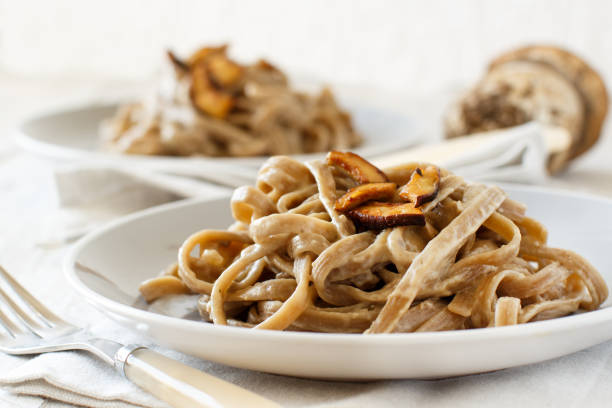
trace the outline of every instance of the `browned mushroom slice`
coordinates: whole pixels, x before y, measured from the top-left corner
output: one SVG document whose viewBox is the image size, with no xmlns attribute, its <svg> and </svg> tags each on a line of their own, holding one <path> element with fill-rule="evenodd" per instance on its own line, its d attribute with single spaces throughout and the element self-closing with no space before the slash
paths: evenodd
<svg viewBox="0 0 612 408">
<path fill-rule="evenodd" d="M 367 229 L 378 230 L 400 226 L 415 225 L 425 226 L 425 217 L 421 210 L 417 208 L 411 203 L 393 203 L 373 202 L 349 211 L 347 214 L 355 223 Z"/>
<path fill-rule="evenodd" d="M 202 92 L 192 94 L 192 100 L 195 106 L 200 110 L 214 117 L 222 119 L 225 118 L 233 106 L 233 98 L 229 95 L 213 89 L 209 89 Z"/>
<path fill-rule="evenodd" d="M 201 111 L 214 117 L 221 118 L 225 118 L 234 105 L 234 101 L 232 96 L 214 88 L 210 82 L 206 68 L 204 64 L 199 64 L 192 68 L 192 84 L 190 92 L 190 96 L 195 107 Z"/>
<path fill-rule="evenodd" d="M 242 76 L 243 71 L 242 67 L 229 59 L 223 54 L 218 53 L 212 55 L 207 59 L 206 64 L 212 78 L 216 83 L 222 87 L 232 86 L 238 82 Z"/>
<path fill-rule="evenodd" d="M 349 152 L 330 151 L 327 156 L 327 161 L 328 165 L 333 165 L 338 166 L 347 171 L 354 180 L 362 184 L 367 183 L 384 183 L 388 181 L 386 175 L 379 169 L 359 155 Z"/>
<path fill-rule="evenodd" d="M 438 192 L 440 181 L 440 170 L 435 166 L 431 165 L 423 168 L 416 168 L 408 182 L 399 190 L 399 196 L 403 199 L 411 202 L 417 207 L 434 199 Z"/>
<path fill-rule="evenodd" d="M 375 200 L 389 200 L 394 196 L 396 189 L 395 183 L 366 183 L 350 189 L 342 196 L 336 200 L 334 208 L 338 211 L 343 212 L 353 209 L 368 201 Z"/>
</svg>

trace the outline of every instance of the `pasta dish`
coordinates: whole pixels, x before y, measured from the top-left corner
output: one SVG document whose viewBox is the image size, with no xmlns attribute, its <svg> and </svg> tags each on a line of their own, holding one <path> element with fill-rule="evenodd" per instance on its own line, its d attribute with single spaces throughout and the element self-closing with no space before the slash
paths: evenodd
<svg viewBox="0 0 612 408">
<path fill-rule="evenodd" d="M 448 171 L 426 163 L 411 163 L 382 171 L 356 154 L 331 151 L 325 160 L 303 163 L 284 156 L 271 157 L 261 168 L 255 185 L 236 189 L 230 202 L 235 223 L 226 230 L 201 230 L 188 237 L 179 250 L 178 260 L 161 275 L 142 283 L 140 290 L 147 303 L 171 294 L 186 293 L 199 294 L 198 310 L 204 320 L 216 324 L 262 329 L 376 334 L 386 333 L 454 330 L 511 325 L 565 316 L 580 309 L 593 310 L 599 307 L 609 294 L 606 283 L 596 269 L 585 259 L 571 251 L 547 246 L 547 231 L 539 222 L 525 215 L 525 206 L 511 199 L 498 187 L 469 183 Z"/>
<path fill-rule="evenodd" d="M 102 124 L 101 133 L 104 149 L 127 154 L 188 156 L 194 155 L 215 156 L 252 156 L 322 152 L 332 149 L 346 149 L 360 145 L 361 137 L 353 129 L 350 115 L 338 106 L 331 91 L 326 88 L 316 96 L 299 92 L 291 88 L 285 75 L 274 66 L 263 60 L 250 65 L 242 65 L 227 57 L 226 46 L 201 48 L 185 61 L 168 51 L 168 60 L 172 68 L 153 97 L 143 101 L 122 106 L 114 116 Z"/>
</svg>

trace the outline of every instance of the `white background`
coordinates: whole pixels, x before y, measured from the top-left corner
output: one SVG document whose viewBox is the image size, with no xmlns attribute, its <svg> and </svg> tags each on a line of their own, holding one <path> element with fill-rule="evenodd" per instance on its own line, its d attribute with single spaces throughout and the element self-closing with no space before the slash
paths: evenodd
<svg viewBox="0 0 612 408">
<path fill-rule="evenodd" d="M 544 0 L 452 0 L 306 1 L 272 0 L 249 1 L 80 0 L 0 0 L 0 141 L 7 142 L 13 128 L 23 119 L 40 111 L 57 110 L 67 105 L 78 105 L 106 98 L 137 97 L 159 68 L 166 47 L 185 55 L 202 44 L 230 43 L 234 57 L 246 62 L 265 56 L 291 73 L 303 74 L 345 89 L 356 89 L 355 95 L 368 104 L 402 112 L 416 120 L 438 138 L 442 112 L 451 101 L 448 91 L 467 87 L 481 76 L 491 58 L 506 50 L 526 44 L 545 43 L 567 47 L 587 59 L 602 75 L 608 84 L 612 84 L 612 1 Z M 598 144 L 574 163 L 571 170 L 550 180 L 549 184 L 612 195 L 612 135 L 608 120 Z"/>
<path fill-rule="evenodd" d="M 423 94 L 477 78 L 491 57 L 509 48 L 527 43 L 551 43 L 569 47 L 585 57 L 600 70 L 608 81 L 612 80 L 612 3 L 603 0 L 585 1 L 556 0 L 524 1 L 495 0 L 433 1 L 327 1 L 323 0 L 293 1 L 281 0 L 247 1 L 222 0 L 208 1 L 115 0 L 95 1 L 64 0 L 44 1 L 20 1 L 0 0 L 0 70 L 22 76 L 50 75 L 54 77 L 140 79 L 150 76 L 158 65 L 164 46 L 186 53 L 202 44 L 228 42 L 232 44 L 232 53 L 244 62 L 263 55 L 293 71 L 313 74 L 329 82 L 367 83 L 405 93 Z"/>
</svg>

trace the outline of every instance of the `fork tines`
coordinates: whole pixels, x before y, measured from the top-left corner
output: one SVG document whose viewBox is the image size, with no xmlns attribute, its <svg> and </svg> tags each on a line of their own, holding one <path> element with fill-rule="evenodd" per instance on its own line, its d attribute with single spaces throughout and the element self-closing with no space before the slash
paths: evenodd
<svg viewBox="0 0 612 408">
<path fill-rule="evenodd" d="M 4 268 L 0 266 L 0 324 L 10 336 L 14 338 L 21 334 L 30 332 L 40 337 L 47 331 L 57 326 L 61 325 L 63 321 L 48 309 L 18 283 Z"/>
</svg>

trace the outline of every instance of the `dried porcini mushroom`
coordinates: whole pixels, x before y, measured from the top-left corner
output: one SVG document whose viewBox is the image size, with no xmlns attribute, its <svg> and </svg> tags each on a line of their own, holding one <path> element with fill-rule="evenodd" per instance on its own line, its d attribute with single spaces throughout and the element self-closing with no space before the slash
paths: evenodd
<svg viewBox="0 0 612 408">
<path fill-rule="evenodd" d="M 385 183 L 389 181 L 386 176 L 382 171 L 359 155 L 349 152 L 330 151 L 327 156 L 327 164 L 330 165 L 337 166 L 347 171 L 354 180 L 361 184 L 370 183 Z"/>
<path fill-rule="evenodd" d="M 425 217 L 421 210 L 415 207 L 414 203 L 396 203 L 375 201 L 371 200 L 392 200 L 395 195 L 397 188 L 395 183 L 388 182 L 387 176 L 378 168 L 357 154 L 346 152 L 331 151 L 327 156 L 327 163 L 331 166 L 338 166 L 344 170 L 356 181 L 361 184 L 356 187 L 350 189 L 335 202 L 335 209 L 346 214 L 357 225 L 366 229 L 377 230 L 399 226 L 414 225 L 425 225 Z"/>
<path fill-rule="evenodd" d="M 221 87 L 227 87 L 235 85 L 241 79 L 243 71 L 242 67 L 229 59 L 225 54 L 212 54 L 207 60 L 207 67 L 212 80 Z"/>
<path fill-rule="evenodd" d="M 229 59 L 226 55 L 227 45 L 218 47 L 205 47 L 195 52 L 185 64 L 172 54 L 169 55 L 175 67 L 187 66 L 191 75 L 192 84 L 190 90 L 190 96 L 193 104 L 200 112 L 219 118 L 225 118 L 234 106 L 235 101 L 234 96 L 239 90 L 239 86 L 243 75 L 243 67 Z"/>
<path fill-rule="evenodd" d="M 425 225 L 425 217 L 422 211 L 414 206 L 412 203 L 395 203 L 373 202 L 354 209 L 346 213 L 348 217 L 361 227 L 372 230 L 378 230 L 400 226 L 416 225 L 421 226 Z"/>
<path fill-rule="evenodd" d="M 199 64 L 192 68 L 192 85 L 190 91 L 190 97 L 195 107 L 205 113 L 218 118 L 225 118 L 233 106 L 234 101 L 232 96 L 224 92 L 213 87 L 209 80 L 207 71 L 205 66 Z"/>
<path fill-rule="evenodd" d="M 338 211 L 343 212 L 353 209 L 368 201 L 377 200 L 389 200 L 394 196 L 396 189 L 396 183 L 366 183 L 350 189 L 342 196 L 336 200 L 334 208 Z"/>
<path fill-rule="evenodd" d="M 417 166 L 410 179 L 400 190 L 398 195 L 403 199 L 412 203 L 417 207 L 418 207 L 434 199 L 438 192 L 440 183 L 440 170 L 435 166 L 431 165 L 423 168 Z"/>
</svg>

